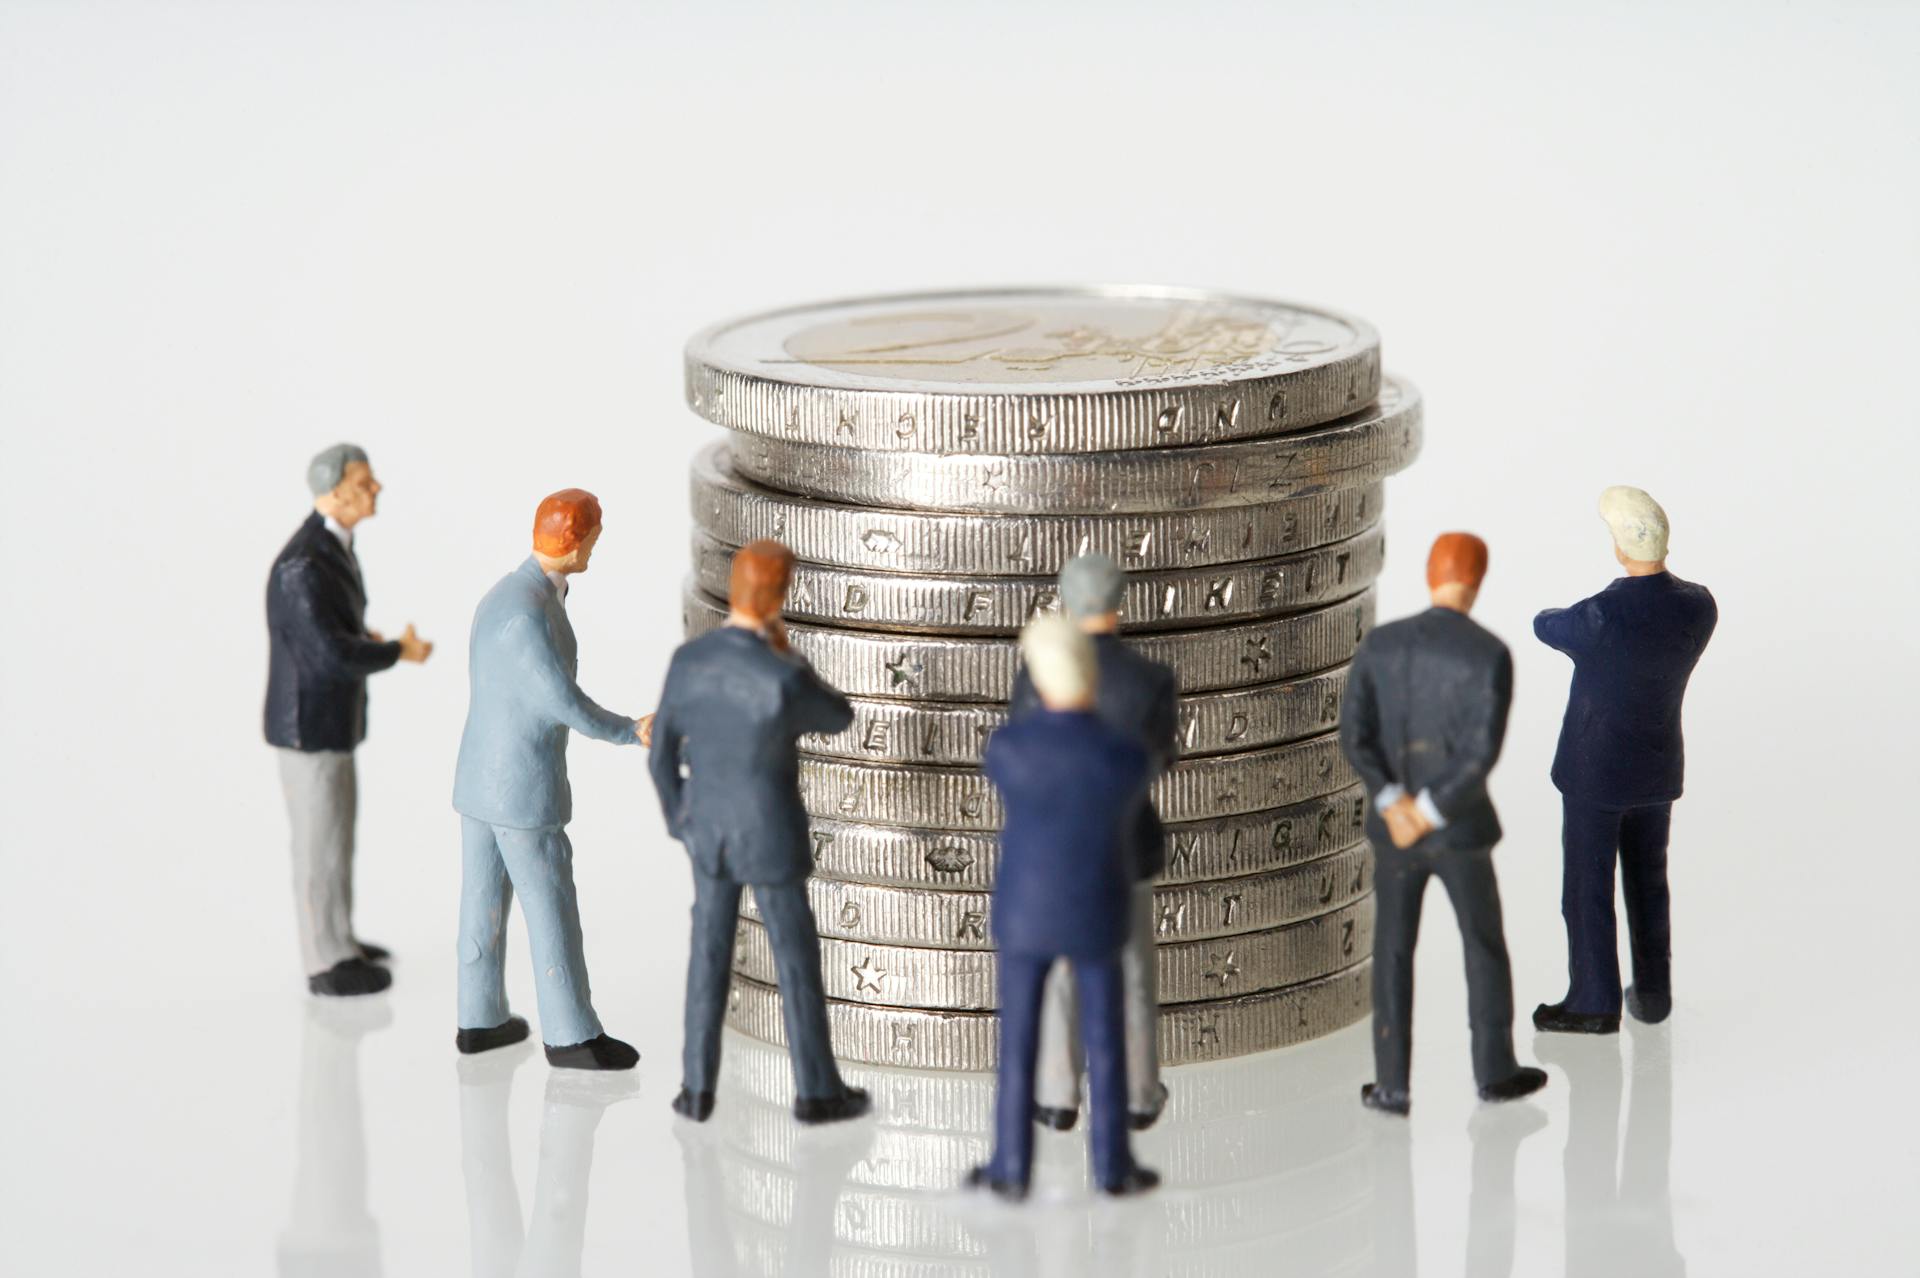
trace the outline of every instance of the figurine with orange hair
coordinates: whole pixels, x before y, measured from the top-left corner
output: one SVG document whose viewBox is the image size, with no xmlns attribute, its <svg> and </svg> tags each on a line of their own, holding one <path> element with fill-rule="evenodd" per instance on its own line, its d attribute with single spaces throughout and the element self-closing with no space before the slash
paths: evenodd
<svg viewBox="0 0 1920 1278">
<path fill-rule="evenodd" d="M 638 722 L 598 706 L 577 684 L 577 644 L 565 610 L 570 578 L 586 570 L 603 525 L 599 501 L 583 489 L 566 489 L 544 498 L 535 514 L 532 555 L 488 592 L 476 610 L 470 638 L 470 706 L 459 753 L 453 803 L 461 816 L 463 860 L 456 1047 L 470 1054 L 519 1042 L 530 1033 L 525 1019 L 509 1014 L 504 988 L 505 925 L 512 896 L 518 891 L 529 938 L 546 1057 L 554 1066 L 598 1070 L 629 1070 L 639 1058 L 632 1046 L 606 1035 L 592 1006 L 566 825 L 572 814 L 565 755 L 570 731 L 617 744 L 638 744 Z"/>
<path fill-rule="evenodd" d="M 1473 1063 L 1480 1097 L 1488 1102 L 1517 1099 L 1546 1085 L 1545 1072 L 1518 1064 L 1512 1044 L 1513 994 L 1492 852 L 1502 832 L 1486 783 L 1501 750 L 1511 698 L 1512 664 L 1506 645 L 1468 617 L 1487 569 L 1488 547 L 1472 533 L 1445 533 L 1432 546 L 1426 572 L 1433 607 L 1418 615 L 1380 626 L 1365 638 L 1352 664 L 1341 717 L 1340 744 L 1371 797 L 1366 827 L 1374 849 L 1377 912 L 1372 979 L 1376 1080 L 1361 1089 L 1364 1105 L 1399 1116 L 1408 1113 L 1414 952 L 1424 891 L 1433 876 L 1446 886 L 1462 935 L 1467 970 Z"/>
</svg>

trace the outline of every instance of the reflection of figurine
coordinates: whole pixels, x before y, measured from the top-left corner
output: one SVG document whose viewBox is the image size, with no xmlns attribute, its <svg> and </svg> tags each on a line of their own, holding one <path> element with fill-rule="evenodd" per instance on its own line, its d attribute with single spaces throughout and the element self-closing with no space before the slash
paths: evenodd
<svg viewBox="0 0 1920 1278">
<path fill-rule="evenodd" d="M 1059 597 L 1064 610 L 1092 639 L 1098 667 L 1095 713 L 1111 727 L 1134 736 L 1149 753 L 1157 777 L 1178 753 L 1177 681 L 1171 668 L 1136 653 L 1117 634 L 1125 577 L 1108 556 L 1091 554 L 1072 559 L 1059 574 Z M 1152 802 L 1144 795 L 1124 836 L 1135 868 L 1130 936 L 1121 956 L 1125 1009 L 1130 1121 L 1135 1131 L 1150 1127 L 1164 1108 L 1167 1093 L 1160 1079 L 1157 1045 L 1158 999 L 1151 882 L 1165 869 L 1165 835 Z M 1082 1052 L 1074 1028 L 1078 1013 L 1069 963 L 1057 963 L 1047 983 L 1036 1080 L 1037 1120 L 1057 1130 L 1071 1129 L 1077 1117 Z M 1031 679 L 1023 669 L 1016 679 L 1011 698 L 1011 717 L 1019 718 L 1042 709 Z"/>
<path fill-rule="evenodd" d="M 470 704 L 458 760 L 453 802 L 462 819 L 463 875 L 459 944 L 458 1049 L 472 1054 L 526 1038 L 527 1022 L 508 1013 L 504 984 L 506 919 L 512 896 L 518 891 L 529 936 L 546 1057 L 552 1065 L 586 1069 L 629 1069 L 639 1058 L 633 1047 L 604 1034 L 591 1002 L 566 824 L 572 813 L 565 757 L 569 730 L 619 744 L 637 743 L 637 723 L 597 706 L 576 684 L 577 646 L 564 604 L 570 576 L 585 571 L 601 530 L 601 506 L 591 493 L 568 488 L 543 499 L 535 516 L 532 555 L 491 589 L 476 609 L 470 640 Z"/>
<path fill-rule="evenodd" d="M 968 1181 L 1016 1201 L 1027 1193 L 1032 1163 L 1035 1072 L 1042 996 L 1048 973 L 1059 958 L 1072 963 L 1088 1066 L 1093 1173 L 1098 1188 L 1114 1196 L 1142 1192 L 1158 1184 L 1159 1176 L 1134 1162 L 1128 1133 L 1121 953 L 1130 936 L 1136 868 L 1130 850 L 1132 827 L 1152 776 L 1153 760 L 1133 736 L 1104 724 L 1095 711 L 1099 670 L 1093 642 L 1064 617 L 1043 617 L 1028 626 L 1021 639 L 1022 658 L 1045 709 L 1002 726 L 989 740 L 982 768 L 1000 793 L 1007 812 L 992 903 L 992 930 L 997 949 L 1000 1034 L 995 1148 L 989 1162 L 973 1170 Z"/>
<path fill-rule="evenodd" d="M 1535 635 L 1574 660 L 1574 674 L 1551 779 L 1563 795 L 1563 914 L 1568 936 L 1570 989 L 1561 1003 L 1538 1006 L 1533 1021 L 1540 1030 L 1597 1033 L 1617 1032 L 1622 999 L 1614 907 L 1616 855 L 1627 913 L 1634 983 L 1625 996 L 1628 1008 L 1640 1020 L 1659 1023 L 1671 1010 L 1670 929 L 1667 853 L 1671 808 L 1683 787 L 1682 703 L 1689 677 L 1716 627 L 1717 607 L 1710 591 L 1666 572 L 1668 520 L 1660 505 L 1640 489 L 1616 486 L 1602 493 L 1599 512 L 1612 533 L 1616 558 L 1627 573 L 1598 594 L 1568 608 L 1544 610 L 1535 617 Z"/>
<path fill-rule="evenodd" d="M 391 1024 L 391 1009 L 381 1001 L 342 1002 L 309 1000 L 303 1029 L 297 1112 L 297 1157 L 289 1219 L 277 1242 L 278 1271 L 284 1275 L 376 1278 L 382 1271 L 378 1226 L 368 1211 L 367 1154 L 359 1074 L 359 1049 L 362 1038 Z"/>
<path fill-rule="evenodd" d="M 1468 618 L 1487 565 L 1487 546 L 1471 533 L 1448 533 L 1435 540 L 1426 569 L 1433 607 L 1417 616 L 1380 626 L 1366 637 L 1351 666 L 1340 730 L 1342 749 L 1373 797 L 1367 824 L 1375 852 L 1377 913 L 1373 978 L 1376 1081 L 1362 1089 L 1363 1102 L 1378 1110 L 1408 1113 L 1414 952 L 1424 890 L 1430 877 L 1438 876 L 1446 888 L 1462 932 L 1468 980 L 1474 1073 L 1482 1100 L 1510 1100 L 1535 1091 L 1547 1082 L 1543 1070 L 1518 1065 L 1513 1049 L 1511 975 L 1491 854 L 1502 832 L 1485 784 L 1502 746 L 1511 695 L 1511 658 L 1502 642 Z"/>
<path fill-rule="evenodd" d="M 271 659 L 264 719 L 266 740 L 277 749 L 282 786 L 292 826 L 293 878 L 301 949 L 310 989 L 316 994 L 360 996 L 387 988 L 392 976 L 376 962 L 388 956 L 383 948 L 357 941 L 350 924 L 357 787 L 353 752 L 365 737 L 367 712 L 366 677 L 401 661 L 424 662 L 432 649 L 409 625 L 398 640 L 387 641 L 365 627 L 366 594 L 353 544 L 355 525 L 374 514 L 381 485 L 375 480 L 365 451 L 351 444 L 338 444 L 315 456 L 307 472 L 315 508 L 274 561 L 266 596 Z"/>
<path fill-rule="evenodd" d="M 870 1107 L 866 1092 L 845 1085 L 834 1062 L 821 973 L 818 935 L 804 885 L 812 864 L 808 820 L 799 795 L 796 741 L 803 734 L 839 732 L 853 719 L 850 704 L 788 647 L 781 614 L 794 558 L 785 546 L 763 539 L 736 551 L 731 570 L 728 623 L 681 646 L 674 655 L 657 710 L 648 724 L 651 772 L 670 834 L 684 843 L 694 866 L 695 895 L 686 996 L 682 1087 L 672 1107 L 686 1117 L 703 1122 L 712 1111 L 741 889 L 748 884 L 772 945 L 796 1085 L 795 1118 L 804 1123 L 822 1123 L 857 1117 Z"/>
</svg>

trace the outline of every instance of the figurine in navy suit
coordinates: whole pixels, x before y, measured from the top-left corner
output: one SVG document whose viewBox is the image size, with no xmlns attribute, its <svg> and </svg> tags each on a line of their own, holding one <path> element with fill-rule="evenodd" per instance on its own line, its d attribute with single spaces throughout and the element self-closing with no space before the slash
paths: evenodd
<svg viewBox="0 0 1920 1278">
<path fill-rule="evenodd" d="M 391 984 L 385 948 L 357 939 L 351 921 L 357 786 L 354 752 L 366 735 L 367 677 L 403 661 L 424 663 L 433 648 L 408 626 L 398 639 L 388 640 L 365 627 L 366 593 L 353 543 L 357 524 L 375 513 L 380 490 L 365 452 L 353 444 L 338 444 L 313 457 L 307 472 L 314 509 L 274 560 L 265 600 L 271 653 L 263 724 L 267 742 L 275 747 L 292 829 L 293 880 L 300 945 L 310 991 L 320 995 L 347 996 L 376 993 Z"/>
<path fill-rule="evenodd" d="M 1059 576 L 1058 591 L 1062 609 L 1093 641 L 1098 672 L 1095 712 L 1103 722 L 1135 737 L 1148 752 L 1156 779 L 1174 761 L 1178 751 L 1178 692 L 1174 670 L 1134 651 L 1117 635 L 1126 579 L 1110 556 L 1087 553 L 1067 562 Z M 1129 1086 L 1129 1122 L 1134 1131 L 1151 1127 L 1164 1108 L 1168 1094 L 1160 1078 L 1158 1055 L 1158 999 L 1152 883 L 1166 867 L 1165 834 L 1151 799 L 1144 794 L 1125 833 L 1135 873 L 1129 939 L 1121 954 Z M 1057 962 L 1047 984 L 1036 1087 L 1036 1121 L 1054 1130 L 1069 1130 L 1077 1120 L 1083 1054 L 1074 1029 L 1078 1014 L 1070 964 Z M 1044 709 L 1029 674 L 1023 669 L 1015 676 L 1009 715 L 1015 720 Z"/>
<path fill-rule="evenodd" d="M 799 791 L 796 742 L 802 734 L 839 732 L 853 720 L 851 705 L 789 648 L 781 618 L 794 555 L 778 542 L 762 539 L 737 550 L 731 565 L 729 617 L 726 624 L 682 645 L 673 657 L 657 710 L 646 725 L 651 773 L 670 834 L 684 844 L 692 862 L 695 887 L 685 1009 L 682 1087 L 671 1106 L 686 1118 L 704 1122 L 713 1109 L 741 891 L 748 885 L 774 951 L 786 1036 L 796 1084 L 795 1118 L 810 1125 L 856 1118 L 871 1106 L 866 1091 L 846 1086 L 833 1059 L 816 926 L 804 885 L 812 864 L 809 824 Z"/>
<path fill-rule="evenodd" d="M 1616 485 L 1602 493 L 1599 512 L 1611 531 L 1616 558 L 1627 573 L 1599 593 L 1568 608 L 1542 610 L 1533 622 L 1537 638 L 1571 657 L 1575 669 L 1551 778 L 1563 796 L 1563 913 L 1568 937 L 1570 988 L 1562 1002 L 1538 1006 L 1533 1021 L 1543 1031 L 1613 1033 L 1618 1031 L 1622 997 L 1614 906 L 1616 859 L 1627 912 L 1633 979 L 1625 994 L 1626 1009 L 1643 1022 L 1660 1023 L 1671 1011 L 1670 922 L 1667 853 L 1672 803 L 1683 793 L 1682 703 L 1689 679 L 1715 628 L 1718 608 L 1707 588 L 1677 578 L 1665 568 L 1669 526 L 1665 511 L 1643 490 Z"/>
<path fill-rule="evenodd" d="M 994 1150 L 989 1162 L 971 1171 L 968 1182 L 1014 1201 L 1025 1197 L 1031 1175 L 1035 1073 L 1043 992 L 1054 963 L 1063 959 L 1073 966 L 1088 1073 L 1092 1160 L 1095 1183 L 1104 1194 L 1142 1193 L 1158 1184 L 1159 1175 L 1135 1164 L 1130 1146 L 1121 953 L 1131 933 L 1132 901 L 1137 872 L 1129 839 L 1153 772 L 1154 759 L 1133 733 L 1108 726 L 1096 712 L 1099 666 L 1092 640 L 1064 617 L 1044 617 L 1030 624 L 1020 639 L 1025 665 L 1044 708 L 1001 727 L 989 740 L 982 768 L 1000 793 L 1006 812 L 991 908 L 992 934 L 998 951 L 999 1051 Z"/>
<path fill-rule="evenodd" d="M 578 646 L 564 606 L 571 577 L 585 571 L 602 529 L 602 508 L 592 493 L 568 488 L 544 498 L 535 514 L 532 555 L 487 592 L 476 610 L 470 637 L 470 703 L 457 763 L 453 805 L 461 817 L 463 865 L 459 937 L 457 1049 L 469 1055 L 519 1042 L 530 1033 L 525 1019 L 509 1014 L 504 987 L 506 922 L 511 899 L 518 893 L 529 939 L 545 1053 L 553 1066 L 593 1070 L 629 1070 L 639 1058 L 632 1046 L 606 1035 L 592 1005 L 572 864 L 573 850 L 565 829 L 573 811 L 565 758 L 570 732 L 621 745 L 638 743 L 639 722 L 600 707 L 578 687 Z"/>
<path fill-rule="evenodd" d="M 1363 1104 L 1385 1113 L 1408 1114 L 1414 951 L 1425 888 L 1433 876 L 1444 883 L 1463 937 L 1475 1082 L 1484 1101 L 1508 1101 L 1536 1091 L 1548 1081 L 1542 1069 L 1519 1066 L 1512 1045 L 1513 988 L 1492 853 L 1503 832 L 1486 785 L 1503 743 L 1511 697 L 1512 663 L 1506 645 L 1468 617 L 1487 567 L 1487 545 L 1471 533 L 1445 533 L 1434 542 L 1426 569 L 1432 607 L 1421 614 L 1380 626 L 1366 636 L 1351 666 L 1341 717 L 1341 748 L 1370 793 L 1367 829 L 1375 854 L 1376 923 L 1372 977 L 1376 1080 L 1362 1088 Z"/>
</svg>

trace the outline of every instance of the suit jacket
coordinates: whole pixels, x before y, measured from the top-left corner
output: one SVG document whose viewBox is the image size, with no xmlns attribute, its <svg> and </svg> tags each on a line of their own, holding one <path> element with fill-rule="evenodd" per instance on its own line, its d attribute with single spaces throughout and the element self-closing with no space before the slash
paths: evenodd
<svg viewBox="0 0 1920 1278">
<path fill-rule="evenodd" d="M 1505 644 L 1463 613 L 1435 606 L 1420 614 L 1376 627 L 1363 641 L 1352 664 L 1342 706 L 1340 736 L 1343 752 L 1368 790 L 1367 832 L 1377 845 L 1389 842 L 1385 824 L 1372 800 L 1391 783 L 1413 796 L 1425 790 L 1446 823 L 1414 845 L 1424 851 L 1492 847 L 1503 832 L 1485 785 L 1501 750 L 1511 701 L 1512 663 Z"/>
<path fill-rule="evenodd" d="M 700 874 L 750 884 L 788 884 L 805 878 L 812 866 L 808 819 L 799 793 L 796 742 L 802 734 L 839 732 L 853 721 L 848 700 L 822 681 L 798 653 L 777 651 L 757 632 L 725 625 L 680 646 L 671 662 L 653 725 L 650 770 L 670 833 L 684 843 Z"/>
<path fill-rule="evenodd" d="M 1682 704 L 1689 679 L 1717 624 L 1717 605 L 1707 588 L 1664 573 L 1617 579 L 1599 593 L 1568 608 L 1543 610 L 1533 621 L 1536 637 L 1573 658 L 1574 673 L 1551 777 L 1562 793 L 1604 808 L 1625 808 L 1673 801 L 1682 794 L 1684 775 Z"/>
<path fill-rule="evenodd" d="M 1154 766 L 1147 750 L 1129 733 L 1108 725 L 1094 712 L 1040 710 L 1004 725 L 988 741 L 982 769 L 1000 792 L 1006 813 L 992 903 L 992 932 L 998 948 L 1009 953 L 1094 958 L 1114 955 L 1129 937 L 1132 888 L 1137 880 L 1129 846 L 1133 819 L 1151 781 Z"/>
<path fill-rule="evenodd" d="M 570 731 L 617 744 L 637 744 L 633 721 L 599 706 L 577 686 L 577 643 L 562 601 L 536 559 L 531 556 L 484 595 L 475 613 L 470 634 L 470 703 L 457 761 L 453 806 L 463 815 L 508 828 L 535 829 L 563 826 L 571 818 L 571 796 L 565 757 Z"/>
<path fill-rule="evenodd" d="M 326 526 L 316 511 L 299 527 L 273 563 L 267 588 L 266 607 L 270 646 L 269 673 L 264 715 L 265 738 L 273 746 L 308 751 L 352 751 L 365 737 L 367 711 L 366 677 L 395 665 L 401 653 L 398 641 L 375 642 L 366 636 L 364 587 L 355 557 Z"/>
<path fill-rule="evenodd" d="M 1107 725 L 1133 736 L 1148 752 L 1155 779 L 1178 757 L 1178 686 L 1172 668 L 1139 654 L 1114 634 L 1093 635 L 1097 655 L 1098 677 L 1095 712 Z M 1149 795 L 1144 793 L 1128 828 L 1126 841 L 1137 881 L 1151 881 L 1164 871 L 1166 863 L 1164 828 Z M 1017 719 L 1044 709 L 1024 666 L 1015 677 L 1009 716 Z"/>
</svg>

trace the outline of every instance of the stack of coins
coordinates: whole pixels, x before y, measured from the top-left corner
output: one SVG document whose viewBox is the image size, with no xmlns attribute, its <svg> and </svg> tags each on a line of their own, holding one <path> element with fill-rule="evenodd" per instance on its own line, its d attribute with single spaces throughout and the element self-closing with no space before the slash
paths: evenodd
<svg viewBox="0 0 1920 1278">
<path fill-rule="evenodd" d="M 851 728 L 802 742 L 801 791 L 813 820 L 815 908 L 836 1051 L 844 1059 L 923 1068 L 992 1070 L 997 1046 L 990 900 L 1002 807 L 978 766 L 987 737 L 1004 720 L 1024 623 L 1056 605 L 1054 575 L 1074 554 L 1105 552 L 1129 572 L 1121 633 L 1179 677 L 1181 756 L 1152 792 L 1168 831 L 1168 867 L 1155 892 L 1163 1060 L 1171 1064 L 1259 1051 L 1319 1036 L 1365 1014 L 1373 902 L 1362 793 L 1334 737 L 1347 662 L 1374 618 L 1372 583 L 1382 567 L 1382 480 L 1414 459 L 1421 439 L 1419 398 L 1409 385 L 1381 377 L 1377 334 L 1354 318 L 1272 302 L 1162 288 L 980 292 L 876 299 L 798 308 L 719 325 L 688 345 L 688 402 L 733 436 L 699 455 L 692 478 L 694 571 L 684 599 L 690 636 L 721 623 L 732 550 L 758 537 L 781 540 L 799 557 L 786 609 L 791 644 L 855 704 Z M 749 899 L 743 905 L 729 1020 L 738 1030 L 775 1042 L 782 1033 L 772 954 Z"/>
</svg>

